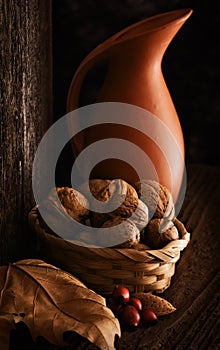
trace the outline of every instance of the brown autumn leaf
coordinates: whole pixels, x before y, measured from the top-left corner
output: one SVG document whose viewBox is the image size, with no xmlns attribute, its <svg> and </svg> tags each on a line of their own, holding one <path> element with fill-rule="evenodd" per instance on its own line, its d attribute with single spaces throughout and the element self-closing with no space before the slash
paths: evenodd
<svg viewBox="0 0 220 350">
<path fill-rule="evenodd" d="M 11 330 L 15 328 L 15 322 L 23 321 L 29 329 L 34 341 L 38 336 L 43 337 L 51 343 L 58 346 L 63 346 L 67 345 L 63 339 L 63 333 L 67 331 L 73 331 L 86 338 L 92 343 L 104 350 L 111 350 L 115 349 L 114 344 L 116 333 L 120 338 L 120 325 L 110 309 L 106 307 L 105 299 L 88 288 L 76 278 L 69 274 L 59 269 L 40 260 L 31 260 L 24 260 L 5 266 L 0 267 L 0 340 L 1 348 L 5 350 L 9 349 L 9 340 Z"/>
</svg>

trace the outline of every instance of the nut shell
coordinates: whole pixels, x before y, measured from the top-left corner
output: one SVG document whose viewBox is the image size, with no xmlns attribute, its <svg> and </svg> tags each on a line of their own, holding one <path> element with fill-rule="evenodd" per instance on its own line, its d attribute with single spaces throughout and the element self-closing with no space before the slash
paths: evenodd
<svg viewBox="0 0 220 350">
<path fill-rule="evenodd" d="M 89 185 L 91 187 L 91 191 L 94 195 L 94 197 L 85 190 L 87 188 L 88 191 L 88 184 L 83 184 L 80 189 L 87 197 L 90 202 L 90 207 L 94 210 L 91 210 L 91 220 L 92 226 L 97 227 L 101 227 L 105 221 L 109 220 L 116 216 L 120 216 L 123 218 L 127 218 L 131 216 L 134 212 L 137 207 L 139 202 L 137 193 L 135 189 L 129 184 L 125 181 L 120 179 L 114 180 L 90 180 Z M 101 212 L 99 208 L 99 203 L 95 200 L 98 200 L 105 203 L 105 212 Z"/>
<path fill-rule="evenodd" d="M 72 188 L 66 187 L 58 187 L 57 190 L 58 195 L 63 206 L 68 214 L 74 219 L 79 222 L 84 223 L 89 217 L 89 207 L 89 203 L 85 196 L 83 194 L 76 190 Z"/>
<path fill-rule="evenodd" d="M 161 218 L 165 217 L 171 221 L 175 216 L 175 212 L 173 200 L 170 191 L 164 186 L 155 181 L 151 180 L 144 180 L 135 183 L 134 186 L 137 192 L 140 199 L 147 205 L 149 212 L 149 219 L 154 218 Z"/>
<path fill-rule="evenodd" d="M 103 224 L 101 229 L 98 229 L 97 234 L 97 243 L 101 246 L 105 246 L 121 248 L 130 248 L 134 247 L 139 243 L 140 239 L 140 233 L 135 224 L 129 219 L 123 219 L 117 216 L 107 221 Z M 111 228 L 110 232 L 104 228 Z"/>
<path fill-rule="evenodd" d="M 104 201 L 108 200 L 110 196 L 109 185 L 111 182 L 111 180 L 93 179 L 92 179 L 87 182 L 83 183 L 79 188 L 79 192 L 81 193 L 90 201 L 95 197 L 96 199 L 100 201 Z"/>
<path fill-rule="evenodd" d="M 138 205 L 135 210 L 131 217 L 130 218 L 140 231 L 144 228 L 145 228 L 148 223 L 148 209 L 146 205 L 140 200 L 138 200 Z"/>
<path fill-rule="evenodd" d="M 79 227 L 76 222 L 78 222 L 85 225 L 89 218 L 89 203 L 87 199 L 80 193 L 76 190 L 72 188 L 66 187 L 59 187 L 51 190 L 47 198 L 39 204 L 39 219 L 42 227 L 44 227 L 46 231 L 57 234 L 58 236 L 63 234 L 63 229 L 65 224 L 65 232 L 68 232 L 68 235 L 64 238 L 73 240 L 79 229 Z M 47 222 L 40 216 L 42 211 L 47 214 Z"/>
<path fill-rule="evenodd" d="M 147 245 L 154 249 L 158 249 L 163 247 L 168 243 L 179 238 L 179 234 L 177 229 L 172 221 L 166 221 L 164 224 L 164 219 L 160 219 L 156 218 L 158 219 L 152 219 L 147 226 L 141 236 L 141 242 L 142 242 Z"/>
<path fill-rule="evenodd" d="M 153 311 L 154 311 L 157 316 L 161 316 L 169 314 L 175 311 L 176 309 L 172 304 L 165 299 L 158 296 L 154 295 L 151 293 L 138 292 L 133 294 L 132 295 L 132 296 L 141 300 L 143 307 L 143 308 L 147 308 L 152 310 Z"/>
</svg>

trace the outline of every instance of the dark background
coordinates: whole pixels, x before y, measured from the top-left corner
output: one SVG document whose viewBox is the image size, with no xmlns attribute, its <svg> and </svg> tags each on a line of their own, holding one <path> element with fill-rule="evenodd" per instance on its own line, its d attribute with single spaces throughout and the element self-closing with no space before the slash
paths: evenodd
<svg viewBox="0 0 220 350">
<path fill-rule="evenodd" d="M 220 111 L 220 102 L 218 97 L 220 72 L 219 67 L 220 58 L 218 29 L 219 25 L 219 14 L 217 10 L 217 1 L 207 2 L 206 0 L 194 1 L 154 0 L 150 1 L 142 0 L 113 0 L 109 1 L 97 0 L 53 0 L 52 4 L 53 8 L 53 84 L 54 106 L 54 119 L 57 119 L 66 113 L 66 99 L 71 80 L 76 69 L 84 57 L 94 48 L 116 32 L 137 21 L 155 14 L 181 8 L 191 7 L 194 12 L 175 37 L 164 56 L 163 65 L 164 76 L 178 113 L 184 134 L 186 150 L 186 163 L 203 163 L 215 165 L 220 165 L 219 147 Z M 64 173 L 69 171 L 68 163 L 71 156 L 70 146 L 67 146 L 61 158 L 62 168 L 58 176 L 61 182 L 65 181 Z M 94 75 L 90 84 L 90 92 L 98 77 Z"/>
<path fill-rule="evenodd" d="M 114 33 L 126 26 L 142 18 L 161 12 L 188 6 L 194 8 L 194 14 L 181 30 L 166 53 L 164 61 L 164 73 L 181 121 L 185 137 L 187 153 L 187 161 L 214 164 L 219 164 L 219 155 L 217 146 L 219 142 L 219 105 L 217 92 L 219 88 L 219 49 L 217 1 L 160 1 L 81 1 L 53 0 L 53 63 L 54 121 L 66 112 L 65 106 L 68 88 L 76 68 L 86 54 L 98 44 Z M 1 85 L 0 162 L 1 173 L 0 182 L 0 265 L 26 258 L 40 258 L 36 251 L 36 242 L 27 222 L 27 214 L 35 203 L 33 196 L 31 182 L 33 160 L 38 145 L 47 128 L 51 125 L 51 42 L 50 1 L 38 0 L 3 0 L 0 13 L 2 27 L 1 54 Z M 172 302 L 174 296 L 180 308 L 166 328 L 161 322 L 161 337 L 150 331 L 145 339 L 140 331 L 138 337 L 128 337 L 128 347 L 132 338 L 137 343 L 147 346 L 155 340 L 158 345 L 165 344 L 183 349 L 189 348 L 191 340 L 193 346 L 197 347 L 197 340 L 203 348 L 217 344 L 218 325 L 216 321 L 219 286 L 217 282 L 219 267 L 218 260 L 219 216 L 218 210 L 219 196 L 219 168 L 203 167 L 194 167 L 188 192 L 185 217 L 180 218 L 193 235 L 189 249 L 182 261 L 174 285 L 167 291 L 166 298 Z M 33 349 L 33 343 L 29 335 L 29 343 L 22 332 L 15 341 L 14 349 L 23 348 Z M 38 345 L 40 349 L 53 349 L 48 343 L 48 346 Z M 68 157 L 63 165 L 63 173 L 68 167 Z M 205 185 L 206 191 L 199 190 Z"/>
</svg>

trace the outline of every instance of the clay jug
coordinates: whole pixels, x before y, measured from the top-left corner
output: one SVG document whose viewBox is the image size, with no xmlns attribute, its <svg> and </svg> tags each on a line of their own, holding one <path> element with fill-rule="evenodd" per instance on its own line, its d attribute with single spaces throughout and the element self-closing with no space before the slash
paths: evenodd
<svg viewBox="0 0 220 350">
<path fill-rule="evenodd" d="M 184 141 L 180 123 L 171 97 L 164 79 L 161 67 L 162 58 L 169 44 L 184 23 L 192 13 L 192 9 L 180 9 L 151 17 L 140 21 L 126 28 L 113 36 L 97 47 L 82 61 L 73 78 L 69 91 L 67 102 L 67 111 L 69 112 L 79 107 L 79 100 L 83 82 L 88 72 L 99 62 L 105 62 L 109 65 L 104 82 L 97 95 L 96 102 L 122 102 L 140 107 L 148 111 L 166 125 L 176 142 L 176 146 L 180 151 L 183 160 L 173 159 L 174 153 L 172 149 L 166 151 L 166 158 L 160 148 L 148 137 L 135 129 L 129 130 L 123 125 L 99 125 L 86 129 L 73 138 L 72 144 L 75 157 L 87 146 L 98 140 L 111 137 L 124 138 L 140 147 L 151 159 L 156 169 L 159 182 L 170 189 L 176 202 L 182 182 L 184 167 Z M 95 167 L 91 173 L 91 178 L 122 178 L 132 184 L 138 180 L 135 170 L 124 162 L 116 159 L 106 159 Z M 158 139 L 167 137 L 158 131 Z M 150 177 L 146 173 L 146 178 Z"/>
</svg>

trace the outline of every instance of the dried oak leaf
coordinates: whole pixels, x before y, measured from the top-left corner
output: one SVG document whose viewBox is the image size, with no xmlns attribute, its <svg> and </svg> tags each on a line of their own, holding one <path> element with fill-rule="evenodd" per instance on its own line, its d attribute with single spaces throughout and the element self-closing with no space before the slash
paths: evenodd
<svg viewBox="0 0 220 350">
<path fill-rule="evenodd" d="M 22 320 L 27 325 L 34 341 L 39 336 L 43 337 L 51 343 L 58 346 L 63 346 L 67 345 L 63 339 L 63 333 L 67 331 L 73 331 L 86 338 L 102 350 L 114 350 L 115 335 L 120 336 L 120 328 L 118 320 L 116 319 L 110 309 L 106 307 L 105 299 L 88 288 L 76 278 L 69 274 L 59 269 L 40 260 L 30 260 L 24 260 L 5 266 L 0 267 L 0 340 L 1 348 L 5 350 L 9 349 L 9 343 L 10 331 L 15 328 L 15 323 Z"/>
</svg>

